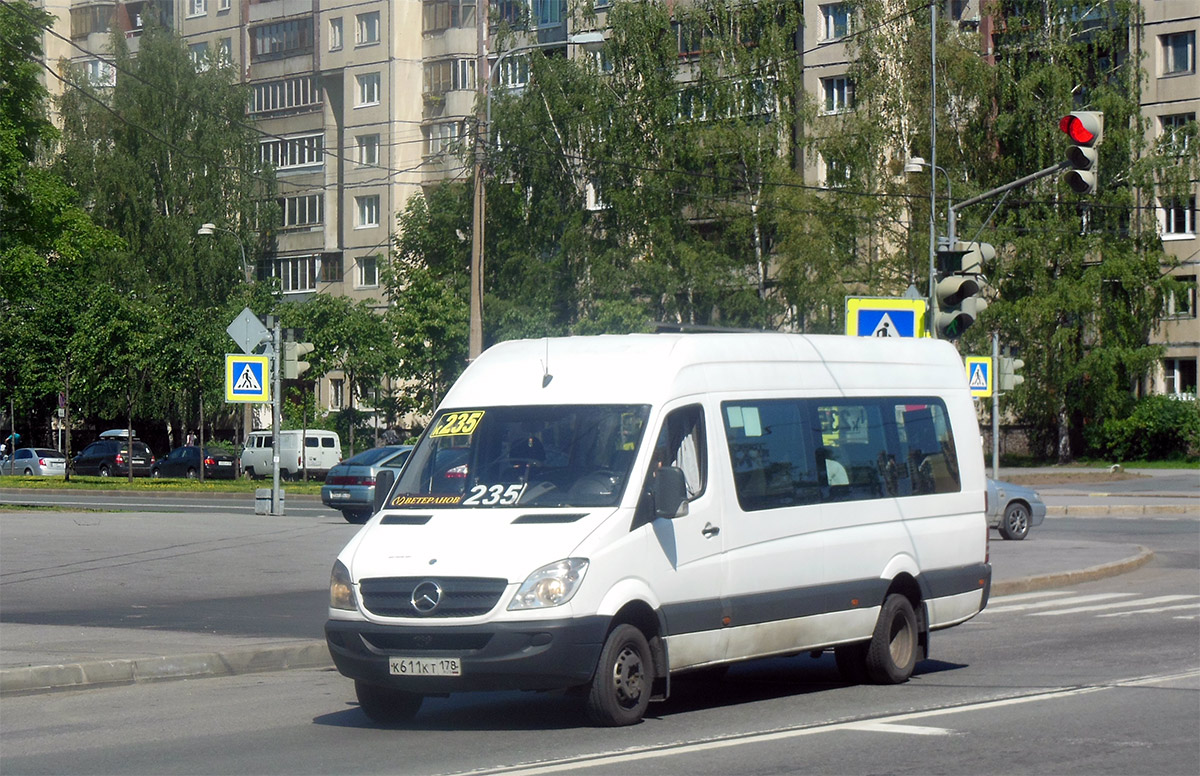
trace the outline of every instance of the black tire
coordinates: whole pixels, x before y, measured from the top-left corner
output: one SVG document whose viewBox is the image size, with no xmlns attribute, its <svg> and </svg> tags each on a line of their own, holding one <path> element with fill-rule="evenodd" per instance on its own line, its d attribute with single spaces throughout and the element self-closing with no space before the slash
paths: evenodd
<svg viewBox="0 0 1200 776">
<path fill-rule="evenodd" d="M 32 469 L 27 467 L 24 471 L 24 476 L 32 476 L 33 474 Z"/>
<path fill-rule="evenodd" d="M 110 471 L 108 465 L 101 465 L 98 470 L 98 476 L 105 477 L 110 476 Z"/>
<path fill-rule="evenodd" d="M 836 663 L 840 675 L 847 682 L 853 684 L 861 684 L 866 682 L 868 678 L 866 664 L 866 658 L 868 642 L 841 645 L 834 648 Z"/>
<path fill-rule="evenodd" d="M 356 695 L 361 709 L 372 721 L 382 724 L 395 724 L 412 720 L 422 705 L 423 695 L 369 684 L 356 679 L 355 684 Z"/>
<path fill-rule="evenodd" d="M 1002 537 L 1007 540 L 1022 540 L 1028 535 L 1030 524 L 1030 512 L 1027 506 L 1020 502 L 1013 502 L 1008 505 L 999 526 L 999 531 Z"/>
<path fill-rule="evenodd" d="M 188 479 L 196 479 L 197 475 L 197 470 L 193 468 L 189 468 L 186 475 Z"/>
<path fill-rule="evenodd" d="M 904 595 L 890 594 L 885 600 L 866 652 L 865 665 L 868 677 L 876 684 L 898 684 L 906 682 L 912 675 L 916 662 L 919 649 L 919 634 L 916 616 L 911 603 Z"/>
<path fill-rule="evenodd" d="M 247 467 L 244 473 L 247 478 L 253 480 L 257 479 L 257 476 L 253 467 Z"/>
<path fill-rule="evenodd" d="M 371 517 L 371 513 L 351 510 L 342 510 L 343 516 L 347 523 L 356 524 L 364 524 Z"/>
<path fill-rule="evenodd" d="M 590 688 L 587 701 L 587 713 L 595 724 L 606 727 L 628 726 L 638 723 L 644 716 L 652 691 L 654 672 L 650 649 L 646 638 L 638 628 L 628 624 L 623 624 L 616 627 L 609 635 L 604 645 Z"/>
<path fill-rule="evenodd" d="M 151 477 L 155 479 L 160 479 L 162 476 L 160 468 L 153 468 L 151 471 Z"/>
</svg>

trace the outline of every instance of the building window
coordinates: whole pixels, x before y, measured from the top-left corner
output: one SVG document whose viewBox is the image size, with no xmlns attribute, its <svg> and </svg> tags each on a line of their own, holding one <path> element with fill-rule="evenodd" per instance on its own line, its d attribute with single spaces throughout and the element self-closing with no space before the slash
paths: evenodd
<svg viewBox="0 0 1200 776">
<path fill-rule="evenodd" d="M 297 77 L 255 84 L 252 93 L 250 112 L 254 114 L 318 106 L 322 103 L 321 92 L 314 76 L 310 75 L 303 75 Z"/>
<path fill-rule="evenodd" d="M 380 39 L 380 13 L 378 11 L 368 13 L 358 14 L 356 17 L 356 45 L 365 45 L 378 43 Z"/>
<path fill-rule="evenodd" d="M 93 5 L 70 9 L 71 27 L 71 39 L 77 39 L 85 38 L 92 33 L 106 33 L 110 32 L 115 6 L 115 5 Z"/>
<path fill-rule="evenodd" d="M 531 0 L 531 15 L 532 27 L 536 29 L 557 26 L 563 23 L 566 12 L 566 0 Z"/>
<path fill-rule="evenodd" d="M 359 288 L 374 287 L 378 285 L 378 255 L 371 255 L 358 258 L 358 284 Z"/>
<path fill-rule="evenodd" d="M 207 9 L 207 0 L 188 0 L 188 11 L 187 15 L 190 17 L 206 15 Z"/>
<path fill-rule="evenodd" d="M 476 81 L 475 77 L 476 63 L 474 59 L 452 59 L 437 61 L 424 66 L 424 75 L 423 92 L 427 95 L 439 95 L 452 90 L 474 90 Z"/>
<path fill-rule="evenodd" d="M 437 32 L 451 28 L 469 28 L 475 26 L 476 0 L 425 0 L 423 7 L 423 32 Z"/>
<path fill-rule="evenodd" d="M 107 62 L 100 60 L 89 60 L 84 65 L 89 81 L 93 86 L 104 87 L 110 87 L 115 86 L 115 68 Z"/>
<path fill-rule="evenodd" d="M 1167 295 L 1164 316 L 1170 318 L 1197 318 L 1197 275 L 1179 275 L 1172 278 L 1181 285 L 1177 289 Z"/>
<path fill-rule="evenodd" d="M 359 75 L 356 77 L 358 89 L 358 101 L 357 106 L 377 105 L 380 101 L 380 90 L 381 80 L 380 73 L 376 72 Z"/>
<path fill-rule="evenodd" d="M 359 165 L 377 165 L 379 161 L 380 134 L 358 135 L 356 139 L 357 145 L 357 160 Z"/>
<path fill-rule="evenodd" d="M 844 37 L 851 31 L 851 14 L 849 5 L 844 3 L 835 3 L 820 6 L 822 40 L 833 40 Z"/>
<path fill-rule="evenodd" d="M 317 225 L 323 222 L 323 195 L 316 194 L 282 198 L 277 201 L 281 210 L 282 228 L 299 228 Z"/>
<path fill-rule="evenodd" d="M 313 22 L 311 16 L 266 24 L 251 28 L 250 32 L 251 44 L 251 59 L 256 62 L 283 58 L 311 52 L 313 41 Z"/>
<path fill-rule="evenodd" d="M 1196 113 L 1190 113 L 1160 116 L 1160 130 L 1159 147 L 1163 152 L 1172 155 L 1184 155 L 1189 148 L 1191 136 L 1196 133 Z"/>
<path fill-rule="evenodd" d="M 1163 361 L 1164 369 L 1165 392 L 1169 395 L 1195 397 L 1197 393 L 1197 358 L 1168 358 Z"/>
<path fill-rule="evenodd" d="M 218 0 L 218 12 L 228 12 L 231 8 L 231 0 Z"/>
<path fill-rule="evenodd" d="M 853 83 L 848 77 L 840 76 L 829 78 L 821 79 L 822 89 L 824 97 L 824 113 L 829 114 L 845 112 L 853 108 L 854 102 Z"/>
<path fill-rule="evenodd" d="M 193 64 L 197 70 L 202 71 L 207 70 L 208 66 L 208 45 L 207 41 L 188 45 L 189 56 Z"/>
<path fill-rule="evenodd" d="M 320 264 L 320 281 L 323 283 L 339 283 L 343 281 L 342 262 L 342 257 L 340 253 L 331 252 L 323 254 Z"/>
<path fill-rule="evenodd" d="M 273 138 L 260 143 L 260 159 L 263 164 L 269 164 L 280 170 L 294 168 L 315 166 L 323 163 L 324 150 L 323 146 L 324 136 L 319 134 L 285 138 Z"/>
<path fill-rule="evenodd" d="M 529 81 L 529 60 L 527 56 L 520 55 L 506 57 L 500 64 L 497 80 L 500 85 L 506 88 L 520 88 L 526 86 Z"/>
<path fill-rule="evenodd" d="M 379 195 L 367 195 L 369 196 L 355 197 L 357 220 L 356 221 L 356 228 L 367 228 L 378 227 L 380 223 L 380 199 Z"/>
<path fill-rule="evenodd" d="M 1173 75 L 1195 72 L 1195 31 L 1186 31 L 1159 36 L 1161 44 L 1163 65 L 1162 70 L 1163 75 Z"/>
<path fill-rule="evenodd" d="M 457 148 L 457 144 L 461 136 L 461 122 L 443 122 L 429 126 L 424 129 L 426 138 L 426 153 L 431 156 L 447 152 L 453 153 Z"/>
<path fill-rule="evenodd" d="M 339 17 L 329 19 L 329 51 L 341 50 L 343 46 L 343 26 L 342 19 Z"/>
<path fill-rule="evenodd" d="M 226 37 L 218 40 L 217 53 L 218 59 L 221 64 L 227 65 L 232 63 L 232 38 Z"/>
<path fill-rule="evenodd" d="M 329 408 L 335 410 L 344 408 L 344 389 L 345 383 L 344 379 L 335 378 L 330 380 L 330 395 Z"/>
<path fill-rule="evenodd" d="M 316 290 L 316 284 L 318 268 L 318 257 L 314 255 L 293 257 L 279 258 L 269 262 L 271 277 L 279 279 L 281 290 L 285 293 L 293 293 L 310 292 Z"/>
<path fill-rule="evenodd" d="M 1195 195 L 1187 198 L 1174 198 L 1160 201 L 1160 212 L 1161 234 L 1163 239 L 1176 238 L 1191 238 L 1195 236 Z"/>
</svg>

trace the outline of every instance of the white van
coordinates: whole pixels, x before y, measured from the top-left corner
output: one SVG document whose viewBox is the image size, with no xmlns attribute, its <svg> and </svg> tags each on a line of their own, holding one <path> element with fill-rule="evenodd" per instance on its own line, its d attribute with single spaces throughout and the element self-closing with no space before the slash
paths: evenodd
<svg viewBox="0 0 1200 776">
<path fill-rule="evenodd" d="M 339 435 L 332 431 L 310 429 L 304 432 L 300 430 L 280 430 L 280 479 L 299 479 L 306 465 L 309 478 L 323 479 L 331 468 L 342 460 L 342 451 Z M 269 430 L 250 432 L 240 459 L 243 473 L 252 478 L 273 476 L 273 433 Z M 300 439 L 303 432 L 303 446 Z"/>
<path fill-rule="evenodd" d="M 376 721 L 398 721 L 415 715 L 424 696 L 493 689 L 578 689 L 597 725 L 626 725 L 642 719 L 649 700 L 667 697 L 671 675 L 762 657 L 833 651 L 845 678 L 883 683 L 904 683 L 928 652 L 930 632 L 965 622 L 985 607 L 990 587 L 982 444 L 962 361 L 948 342 L 749 333 L 605 336 L 505 342 L 482 353 L 450 390 L 380 510 L 341 552 L 332 571 L 327 643 L 338 670 L 354 680 L 361 709 Z"/>
</svg>

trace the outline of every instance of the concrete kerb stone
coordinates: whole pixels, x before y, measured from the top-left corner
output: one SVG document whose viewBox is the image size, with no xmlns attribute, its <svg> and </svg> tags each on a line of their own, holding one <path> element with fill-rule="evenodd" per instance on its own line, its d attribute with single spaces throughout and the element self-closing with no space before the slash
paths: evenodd
<svg viewBox="0 0 1200 776">
<path fill-rule="evenodd" d="M 1010 595 L 1094 581 L 1130 572 L 1144 565 L 1154 558 L 1154 552 L 1142 546 L 1138 546 L 1138 554 L 1128 558 L 1079 570 L 1035 575 L 1014 580 L 998 582 L 992 585 L 991 596 Z"/>
<path fill-rule="evenodd" d="M 1077 506 L 1047 506 L 1047 517 L 1073 517 L 1078 518 L 1101 517 L 1171 516 L 1185 516 L 1197 514 L 1198 507 L 1183 505 L 1117 505 L 1113 506 L 1097 505 L 1081 505 Z"/>
<path fill-rule="evenodd" d="M 295 644 L 166 657 L 88 661 L 81 663 L 46 666 L 19 667 L 0 670 L 0 695 L 16 695 L 204 677 L 228 676 L 302 668 L 330 668 L 333 664 L 324 640 Z"/>
</svg>

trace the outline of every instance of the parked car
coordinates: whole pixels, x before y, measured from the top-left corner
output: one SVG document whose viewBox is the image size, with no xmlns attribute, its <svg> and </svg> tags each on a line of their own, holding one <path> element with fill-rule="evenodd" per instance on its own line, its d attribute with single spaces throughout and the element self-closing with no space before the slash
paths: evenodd
<svg viewBox="0 0 1200 776">
<path fill-rule="evenodd" d="M 116 429 L 103 432 L 98 439 L 72 458 L 71 467 L 73 473 L 81 475 L 116 476 L 128 475 L 131 464 L 134 476 L 148 476 L 155 461 L 154 457 L 147 445 L 135 436 L 131 441 L 126 430 Z"/>
<path fill-rule="evenodd" d="M 236 459 L 228 452 L 219 448 L 205 447 L 203 461 L 199 446 L 182 446 L 171 451 L 168 455 L 154 463 L 151 468 L 151 476 L 156 478 L 163 477 L 185 477 L 189 479 L 197 478 L 203 464 L 205 479 L 235 479 L 237 475 Z"/>
<path fill-rule="evenodd" d="M 45 476 L 64 475 L 66 466 L 66 459 L 63 452 L 47 448 L 20 448 L 11 456 L 6 457 L 0 463 L 0 474 L 31 476 Z"/>
<path fill-rule="evenodd" d="M 412 449 L 411 445 L 385 445 L 362 452 L 336 465 L 329 471 L 321 491 L 322 502 L 327 506 L 341 511 L 345 519 L 351 523 L 363 523 L 371 516 L 374 504 L 376 477 L 383 468 L 390 468 L 399 471 L 407 459 Z"/>
<path fill-rule="evenodd" d="M 1007 540 L 1021 540 L 1025 538 L 1030 528 L 1041 525 L 1046 515 L 1046 506 L 1037 492 L 1030 488 L 1003 481 L 999 481 L 987 478 L 987 505 L 989 525 L 998 529 L 1002 537 Z"/>
<path fill-rule="evenodd" d="M 280 431 L 280 475 L 283 480 L 297 480 L 306 469 L 309 478 L 318 479 L 326 475 L 335 466 L 342 461 L 340 438 L 336 432 L 311 428 L 305 432 L 293 429 Z M 274 469 L 273 435 L 271 431 L 254 431 L 249 434 L 240 459 L 242 469 L 250 478 L 272 477 Z M 305 436 L 301 442 L 301 433 Z"/>
</svg>

